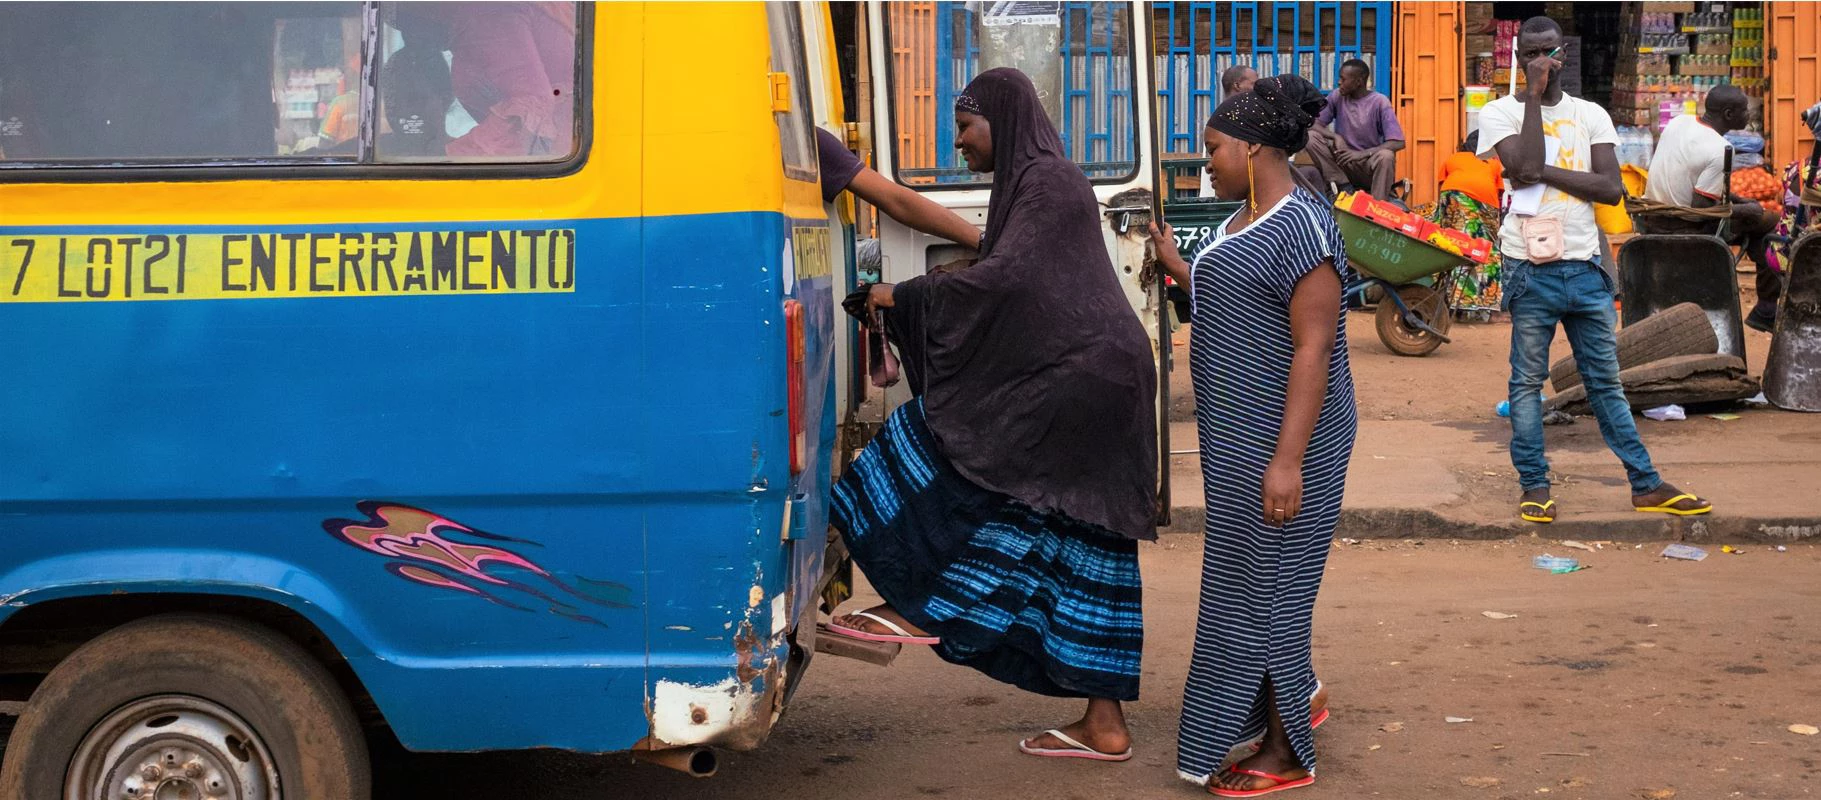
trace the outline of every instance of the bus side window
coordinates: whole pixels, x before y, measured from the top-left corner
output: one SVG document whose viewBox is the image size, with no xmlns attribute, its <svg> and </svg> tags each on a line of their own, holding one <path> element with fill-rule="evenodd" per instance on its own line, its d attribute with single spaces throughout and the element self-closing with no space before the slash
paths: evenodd
<svg viewBox="0 0 1821 800">
<path fill-rule="evenodd" d="M 383 6 L 387 24 L 381 34 L 381 48 L 386 55 L 379 72 L 381 112 L 376 151 L 380 162 L 440 161 L 473 163 L 559 161 L 568 159 L 575 150 L 577 21 L 574 2 L 476 2 L 472 3 L 388 3 Z"/>
<path fill-rule="evenodd" d="M 284 157 L 321 142 L 322 125 L 332 107 L 345 115 L 349 106 L 335 102 L 358 87 L 362 29 L 359 3 L 339 2 L 305 6 L 198 3 L 7 3 L 0 6 L 0 133 L 7 159 L 58 162 L 107 161 L 195 161 Z M 353 104 L 355 117 L 337 129 L 358 130 L 358 103 Z"/>
<path fill-rule="evenodd" d="M 561 162 L 575 156 L 577 141 L 578 6 L 572 2 L 379 3 L 379 28 L 371 28 L 361 2 L 307 3 L 193 2 L 147 3 L 0 3 L 0 168 L 50 168 L 125 165 L 213 168 L 246 164 L 495 163 Z M 376 93 L 361 91 L 369 36 L 379 58 Z"/>
<path fill-rule="evenodd" d="M 790 92 L 790 110 L 777 115 L 786 174 L 796 180 L 815 182 L 819 177 L 813 129 L 813 111 L 811 107 L 801 10 L 796 3 L 788 2 L 766 2 L 770 36 L 771 70 L 787 75 Z"/>
</svg>

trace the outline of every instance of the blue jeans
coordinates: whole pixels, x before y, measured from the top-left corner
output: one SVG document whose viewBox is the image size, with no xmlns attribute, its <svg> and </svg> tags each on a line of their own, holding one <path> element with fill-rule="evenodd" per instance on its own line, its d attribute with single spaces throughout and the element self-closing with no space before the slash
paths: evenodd
<svg viewBox="0 0 1821 800">
<path fill-rule="evenodd" d="M 1550 487 L 1542 421 L 1542 389 L 1550 368 L 1549 351 L 1558 323 L 1564 328 L 1604 440 L 1626 467 L 1633 494 L 1647 494 L 1663 485 L 1642 443 L 1618 377 L 1615 307 L 1610 281 L 1597 263 L 1585 261 L 1560 261 L 1542 265 L 1507 258 L 1506 273 L 1516 278 L 1509 302 L 1512 324 L 1509 394 L 1512 435 L 1510 453 L 1524 492 Z"/>
</svg>

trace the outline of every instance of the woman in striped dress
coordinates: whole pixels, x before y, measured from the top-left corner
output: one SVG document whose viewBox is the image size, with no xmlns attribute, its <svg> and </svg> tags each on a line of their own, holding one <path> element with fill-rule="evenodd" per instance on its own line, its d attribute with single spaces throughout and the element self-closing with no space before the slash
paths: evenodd
<svg viewBox="0 0 1821 800">
<path fill-rule="evenodd" d="M 1309 701 L 1319 690 L 1309 650 L 1313 607 L 1338 516 L 1356 427 L 1356 414 L 1341 298 L 1348 266 L 1337 227 L 1326 204 L 1294 185 L 1287 155 L 1300 149 L 1324 100 L 1311 84 L 1295 75 L 1261 80 L 1252 91 L 1229 98 L 1217 109 L 1204 134 L 1218 196 L 1247 202 L 1188 264 L 1174 254 L 1169 228 L 1153 229 L 1167 269 L 1191 286 L 1194 300 L 1190 353 L 1208 518 L 1199 616 L 1179 735 L 1179 774 L 1222 797 L 1250 797 L 1313 784 L 1316 761 Z M 1221 770 L 1234 746 L 1262 737 L 1258 747 Z"/>
<path fill-rule="evenodd" d="M 870 307 L 884 310 L 885 328 L 897 348 L 915 399 L 899 408 L 835 486 L 830 515 L 858 565 L 887 603 L 833 619 L 831 633 L 867 640 L 933 645 L 938 656 L 1036 694 L 1088 700 L 1081 720 L 1025 738 L 1019 749 L 1033 756 L 1125 761 L 1132 753 L 1121 704 L 1138 695 L 1143 628 L 1136 540 L 1155 538 L 1155 371 L 1150 341 L 1125 298 L 1104 245 L 1099 206 L 1087 177 L 1069 160 L 1029 78 L 1014 69 L 995 69 L 978 76 L 956 100 L 957 145 L 972 170 L 994 176 L 979 261 L 967 268 L 870 288 Z"/>
</svg>

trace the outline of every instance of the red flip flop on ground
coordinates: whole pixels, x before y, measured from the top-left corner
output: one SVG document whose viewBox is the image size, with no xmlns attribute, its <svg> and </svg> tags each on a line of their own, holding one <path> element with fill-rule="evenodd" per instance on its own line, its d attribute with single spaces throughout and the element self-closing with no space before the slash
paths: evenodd
<svg viewBox="0 0 1821 800">
<path fill-rule="evenodd" d="M 1274 785 L 1263 789 L 1251 790 L 1234 790 L 1211 786 L 1209 790 L 1215 796 L 1233 798 L 1247 798 L 1258 797 L 1281 791 L 1309 786 L 1315 782 L 1315 777 L 1311 775 L 1294 780 L 1261 771 L 1231 767 L 1227 771 L 1236 774 L 1273 781 Z"/>
</svg>

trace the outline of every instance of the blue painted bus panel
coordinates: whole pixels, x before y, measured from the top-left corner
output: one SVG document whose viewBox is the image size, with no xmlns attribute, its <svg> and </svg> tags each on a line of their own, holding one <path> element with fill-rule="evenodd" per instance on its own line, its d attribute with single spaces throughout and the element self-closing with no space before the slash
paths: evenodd
<svg viewBox="0 0 1821 800">
<path fill-rule="evenodd" d="M 0 371 L 0 620 L 33 602 L 118 591 L 212 592 L 260 597 L 292 607 L 316 623 L 342 652 L 407 747 L 429 751 L 553 747 L 621 751 L 654 731 L 646 709 L 654 693 L 732 682 L 761 697 L 768 677 L 745 674 L 781 663 L 787 648 L 776 634 L 804 604 L 776 600 L 815 575 L 793 565 L 780 528 L 793 495 L 809 524 L 824 525 L 833 403 L 808 410 L 813 477 L 794 484 L 789 473 L 783 282 L 777 262 L 789 226 L 779 214 L 744 213 L 646 219 L 440 224 L 437 230 L 542 227 L 576 230 L 574 292 L 429 296 L 9 304 L 0 309 L 0 340 L 15 354 Z M 807 311 L 810 403 L 829 396 L 827 357 L 834 328 L 829 282 L 818 278 L 793 287 Z M 744 624 L 755 632 L 745 652 L 733 641 Z M 0 229 L 0 235 L 104 232 Z M 413 230 L 412 226 L 344 226 L 333 230 Z M 261 232 L 309 232 L 328 227 L 280 227 Z"/>
<path fill-rule="evenodd" d="M 536 498 L 471 500 L 408 498 L 470 528 L 516 541 L 498 541 L 447 529 L 432 532 L 454 549 L 477 544 L 520 558 L 551 573 L 548 577 L 493 561 L 477 571 L 503 583 L 495 584 L 437 564 L 442 555 L 419 543 L 418 558 L 372 552 L 324 531 L 324 520 L 361 514 L 330 501 L 277 501 L 9 504 L 25 513 L 8 517 L 0 596 L 28 605 L 69 597 L 139 592 L 213 593 L 261 598 L 296 610 L 325 632 L 355 671 L 403 743 L 420 751 L 560 747 L 585 750 L 620 750 L 644 735 L 645 652 L 631 645 L 643 640 L 641 508 L 591 507 Z"/>
</svg>

